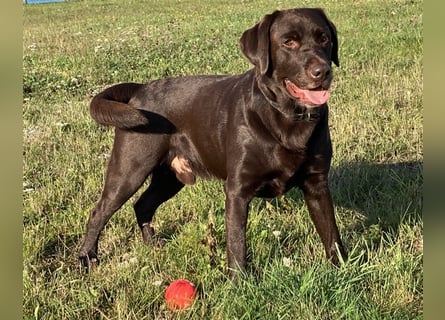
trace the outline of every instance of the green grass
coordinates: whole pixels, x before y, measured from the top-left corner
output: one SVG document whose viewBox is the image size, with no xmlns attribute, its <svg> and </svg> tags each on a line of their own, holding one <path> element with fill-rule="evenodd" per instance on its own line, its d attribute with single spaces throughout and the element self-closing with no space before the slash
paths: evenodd
<svg viewBox="0 0 445 320">
<path fill-rule="evenodd" d="M 78 271 L 77 255 L 88 214 L 101 192 L 105 167 L 113 137 L 113 130 L 96 125 L 89 116 L 88 103 L 93 95 L 111 84 L 130 81 L 143 82 L 160 77 L 199 74 L 241 73 L 251 67 L 238 48 L 239 35 L 266 14 L 278 8 L 295 7 L 295 1 L 199 1 L 85 0 L 54 4 L 24 6 L 23 57 L 23 126 L 24 144 L 23 180 L 24 207 L 23 246 L 23 306 L 25 319 L 419 319 L 423 316 L 423 279 L 422 164 L 423 160 L 422 97 L 422 1 L 300 1 L 299 6 L 322 6 L 336 25 L 339 33 L 341 68 L 335 68 L 335 87 L 330 98 L 330 122 L 334 151 L 331 185 L 340 230 L 351 258 L 338 270 L 325 261 L 321 243 L 310 220 L 300 192 L 296 190 L 271 201 L 258 200 L 252 201 L 248 229 L 249 275 L 236 286 L 225 275 L 224 194 L 221 182 L 212 181 L 185 188 L 178 196 L 161 207 L 154 220 L 156 230 L 167 243 L 164 248 L 150 248 L 142 244 L 130 201 L 111 220 L 104 231 L 100 245 L 101 265 L 88 276 Z M 163 292 L 170 281 L 183 276 L 199 286 L 199 298 L 190 310 L 173 314 L 163 304 Z"/>
</svg>

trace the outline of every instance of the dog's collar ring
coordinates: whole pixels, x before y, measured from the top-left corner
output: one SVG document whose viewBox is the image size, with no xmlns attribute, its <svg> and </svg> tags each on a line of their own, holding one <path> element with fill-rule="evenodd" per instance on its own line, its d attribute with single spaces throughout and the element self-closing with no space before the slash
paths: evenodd
<svg viewBox="0 0 445 320">
<path fill-rule="evenodd" d="M 320 113 L 313 113 L 307 112 L 309 113 L 298 113 L 294 114 L 293 119 L 295 121 L 305 121 L 303 120 L 310 121 L 314 121 L 320 119 Z"/>
</svg>

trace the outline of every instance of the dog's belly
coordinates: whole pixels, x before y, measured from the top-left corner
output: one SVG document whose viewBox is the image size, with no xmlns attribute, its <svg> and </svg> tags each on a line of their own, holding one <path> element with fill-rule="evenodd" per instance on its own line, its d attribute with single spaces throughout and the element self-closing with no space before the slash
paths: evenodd
<svg viewBox="0 0 445 320">
<path fill-rule="evenodd" d="M 212 141 L 216 139 L 207 135 L 207 139 L 203 138 L 196 138 L 192 140 L 189 135 L 183 133 L 174 135 L 171 140 L 170 153 L 171 162 L 176 157 L 182 158 L 186 160 L 190 169 L 194 175 L 206 178 L 212 178 L 225 179 L 227 175 L 226 168 L 226 159 L 224 155 L 224 149 L 219 141 Z"/>
</svg>

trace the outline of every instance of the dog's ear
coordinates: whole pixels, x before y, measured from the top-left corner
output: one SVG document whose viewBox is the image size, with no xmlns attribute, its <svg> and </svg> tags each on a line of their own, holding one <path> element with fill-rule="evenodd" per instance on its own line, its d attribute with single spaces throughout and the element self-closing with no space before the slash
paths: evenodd
<svg viewBox="0 0 445 320">
<path fill-rule="evenodd" d="M 334 24 L 329 20 L 327 20 L 331 32 L 332 38 L 332 46 L 331 59 L 335 64 L 338 68 L 340 65 L 338 55 L 338 41 L 336 28 Z"/>
<path fill-rule="evenodd" d="M 253 64 L 259 69 L 262 75 L 266 74 L 269 68 L 270 54 L 270 27 L 278 12 L 277 10 L 271 14 L 267 15 L 258 23 L 253 27 L 249 29 L 244 32 L 240 39 L 240 47 L 242 52 L 249 60 Z"/>
<path fill-rule="evenodd" d="M 319 8 L 320 9 L 318 9 L 327 23 L 330 31 L 331 35 L 332 46 L 331 59 L 332 62 L 339 67 L 338 48 L 338 44 L 337 31 L 335 26 L 332 21 L 329 20 L 323 10 Z"/>
</svg>

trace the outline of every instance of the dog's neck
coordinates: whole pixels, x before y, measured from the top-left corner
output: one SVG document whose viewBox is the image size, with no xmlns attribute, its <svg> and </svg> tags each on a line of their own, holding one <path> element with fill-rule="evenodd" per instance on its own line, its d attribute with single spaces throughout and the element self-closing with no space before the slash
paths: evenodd
<svg viewBox="0 0 445 320">
<path fill-rule="evenodd" d="M 299 103 L 299 101 L 293 98 L 288 97 L 286 93 L 281 92 L 278 94 L 274 91 L 282 91 L 285 89 L 277 86 L 277 82 L 268 76 L 256 74 L 255 81 L 256 85 L 270 105 L 288 119 L 295 121 L 316 121 L 320 119 L 325 106 L 325 105 L 314 107 L 308 107 Z"/>
</svg>

